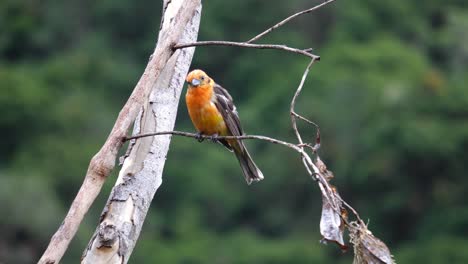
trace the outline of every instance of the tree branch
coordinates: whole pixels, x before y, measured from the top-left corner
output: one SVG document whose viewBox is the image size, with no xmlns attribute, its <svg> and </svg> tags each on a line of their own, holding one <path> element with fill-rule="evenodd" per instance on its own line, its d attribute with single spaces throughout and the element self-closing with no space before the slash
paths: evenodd
<svg viewBox="0 0 468 264">
<path fill-rule="evenodd" d="M 213 136 L 201 135 L 193 133 L 180 131 L 163 131 L 161 132 L 157 132 L 141 134 L 136 135 L 124 138 L 124 142 L 130 140 L 153 136 L 164 135 L 174 135 L 187 137 L 199 139 L 200 138 L 204 140 L 206 139 L 210 140 L 229 139 L 249 140 L 254 139 L 265 141 L 275 144 L 283 145 L 296 151 L 300 152 L 298 145 L 284 141 L 265 136 L 257 135 L 253 135 L 231 136 Z"/>
<path fill-rule="evenodd" d="M 174 45 L 174 49 L 179 49 L 196 46 L 229 46 L 245 48 L 264 49 L 272 49 L 281 50 L 297 54 L 303 55 L 315 60 L 320 60 L 320 57 L 307 51 L 310 49 L 303 50 L 289 47 L 285 45 L 269 44 L 253 44 L 245 42 L 218 41 L 202 41 L 198 42 L 180 44 Z"/>
<path fill-rule="evenodd" d="M 290 108 L 291 121 L 292 127 L 300 144 L 303 144 L 303 142 L 300 134 L 297 127 L 296 119 L 297 114 L 294 115 L 295 111 L 294 110 L 297 98 L 299 95 L 301 91 L 308 74 L 311 67 L 315 61 L 314 57 L 309 64 L 308 64 L 302 77 L 299 85 L 291 101 Z"/>
<path fill-rule="evenodd" d="M 322 194 L 322 213 L 320 223 L 320 231 L 323 237 L 322 241 L 331 241 L 337 243 L 343 251 L 348 248 L 343 239 L 343 233 L 346 227 L 350 234 L 350 241 L 353 245 L 354 251 L 354 263 L 394 263 L 393 258 L 387 246 L 380 240 L 371 233 L 357 211 L 340 196 L 336 187 L 333 186 L 328 182 L 334 177 L 332 172 L 328 170 L 326 166 L 317 154 L 315 163 L 304 150 L 304 146 L 301 135 L 297 127 L 296 117 L 316 127 L 317 129 L 317 140 L 316 144 L 320 146 L 320 133 L 316 124 L 295 112 L 295 105 L 298 97 L 301 91 L 310 68 L 314 62 L 313 58 L 306 68 L 299 85 L 291 101 L 290 113 L 292 126 L 298 140 L 303 163 L 310 176 L 314 177 Z M 351 211 L 355 217 L 357 221 L 349 221 L 346 208 Z"/>
<path fill-rule="evenodd" d="M 311 53 L 310 54 L 311 48 L 305 49 L 300 49 L 289 47 L 285 45 L 269 44 L 252 44 L 252 42 L 258 40 L 274 30 L 282 26 L 291 20 L 302 15 L 309 13 L 322 7 L 336 0 L 329 0 L 309 9 L 298 12 L 290 16 L 271 27 L 259 34 L 253 38 L 245 42 L 219 41 L 202 41 L 191 43 L 178 44 L 174 46 L 174 49 L 179 49 L 188 47 L 199 46 L 231 46 L 244 48 L 267 49 L 274 49 L 281 50 L 298 54 L 308 57 L 315 60 L 320 60 L 320 57 Z"/>
<path fill-rule="evenodd" d="M 246 42 L 247 43 L 251 43 L 258 40 L 271 32 L 276 29 L 282 26 L 291 20 L 302 15 L 309 13 L 322 7 L 330 3 L 336 1 L 334 0 L 329 0 L 325 2 L 324 2 L 309 9 L 298 12 L 290 16 L 271 27 Z"/>
</svg>

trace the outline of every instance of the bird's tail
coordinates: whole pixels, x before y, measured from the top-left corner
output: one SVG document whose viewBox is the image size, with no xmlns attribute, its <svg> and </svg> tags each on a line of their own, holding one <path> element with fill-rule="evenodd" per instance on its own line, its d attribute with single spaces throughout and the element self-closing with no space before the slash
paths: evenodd
<svg viewBox="0 0 468 264">
<path fill-rule="evenodd" d="M 243 141 L 237 141 L 233 144 L 232 144 L 234 152 L 239 162 L 247 183 L 248 184 L 250 185 L 253 181 L 259 181 L 263 179 L 264 179 L 263 173 L 260 170 L 254 162 L 246 148 L 242 142 Z"/>
</svg>

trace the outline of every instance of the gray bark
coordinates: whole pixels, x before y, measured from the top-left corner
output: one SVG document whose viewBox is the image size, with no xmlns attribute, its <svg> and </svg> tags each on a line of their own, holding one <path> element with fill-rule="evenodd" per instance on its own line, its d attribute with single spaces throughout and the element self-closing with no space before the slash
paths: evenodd
<svg viewBox="0 0 468 264">
<path fill-rule="evenodd" d="M 118 178 L 101 216 L 99 225 L 83 254 L 82 263 L 127 263 L 141 230 L 145 218 L 154 195 L 162 183 L 162 175 L 171 136 L 164 136 L 146 137 L 131 143 L 131 151 L 124 161 Z M 181 91 L 194 53 L 194 48 L 177 50 L 163 69 L 149 97 L 143 106 L 134 126 L 133 134 L 173 130 Z M 166 38 L 166 34 L 171 34 L 170 22 L 178 12 L 179 7 L 183 4 L 184 0 L 174 0 L 165 5 L 165 10 L 158 43 Z M 200 3 L 195 14 L 185 28 L 182 38 L 178 43 L 192 42 L 196 41 L 200 19 L 201 5 Z"/>
</svg>

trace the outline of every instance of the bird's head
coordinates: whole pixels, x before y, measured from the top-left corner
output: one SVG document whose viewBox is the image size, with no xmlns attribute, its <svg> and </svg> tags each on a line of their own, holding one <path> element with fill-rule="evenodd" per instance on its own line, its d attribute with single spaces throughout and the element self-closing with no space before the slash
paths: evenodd
<svg viewBox="0 0 468 264">
<path fill-rule="evenodd" d="M 192 88 L 198 87 L 202 87 L 206 85 L 210 85 L 213 81 L 204 71 L 197 69 L 192 71 L 187 75 L 186 82 L 187 82 L 189 87 Z"/>
</svg>

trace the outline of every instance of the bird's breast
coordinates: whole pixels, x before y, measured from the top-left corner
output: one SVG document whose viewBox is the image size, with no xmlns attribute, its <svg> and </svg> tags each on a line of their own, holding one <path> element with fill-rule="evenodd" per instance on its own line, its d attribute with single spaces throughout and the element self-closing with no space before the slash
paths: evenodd
<svg viewBox="0 0 468 264">
<path fill-rule="evenodd" d="M 211 100 L 212 92 L 204 91 L 203 88 L 190 88 L 187 92 L 186 97 L 186 101 L 189 114 L 192 121 L 197 130 L 202 133 L 208 135 L 216 134 L 223 135 L 226 133 L 226 128 L 225 123 L 215 104 Z"/>
</svg>

